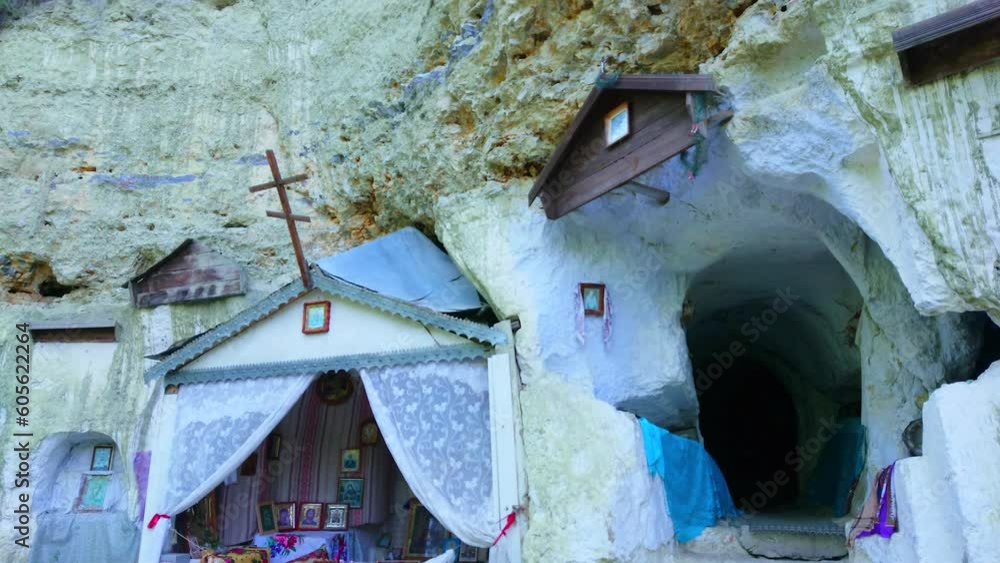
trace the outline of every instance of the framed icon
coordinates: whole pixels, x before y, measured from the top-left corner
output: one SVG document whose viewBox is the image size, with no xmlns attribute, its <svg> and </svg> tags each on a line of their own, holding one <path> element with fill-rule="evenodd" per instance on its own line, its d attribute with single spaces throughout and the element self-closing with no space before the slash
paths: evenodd
<svg viewBox="0 0 1000 563">
<path fill-rule="evenodd" d="M 459 553 L 458 561 L 463 562 L 478 562 L 478 548 L 474 546 L 470 546 L 463 543 L 460 548 Z"/>
<path fill-rule="evenodd" d="M 93 448 L 91 465 L 90 468 L 91 471 L 111 471 L 113 462 L 114 446 L 112 445 L 98 445 Z"/>
<path fill-rule="evenodd" d="M 270 502 L 259 502 L 257 506 L 257 516 L 258 530 L 260 534 L 267 534 L 277 532 L 277 522 L 274 503 Z"/>
<path fill-rule="evenodd" d="M 605 285 L 597 283 L 580 283 L 579 288 L 584 310 L 584 314 L 590 316 L 603 316 L 605 305 Z"/>
<path fill-rule="evenodd" d="M 321 375 L 316 385 L 316 390 L 319 395 L 322 402 L 329 405 L 335 405 L 343 403 L 349 399 L 352 395 L 354 390 L 354 383 L 350 372 L 342 370 L 325 372 Z"/>
<path fill-rule="evenodd" d="M 323 507 L 322 503 L 302 503 L 299 516 L 298 529 L 303 530 L 319 530 L 321 527 L 321 518 L 323 514 Z"/>
<path fill-rule="evenodd" d="M 361 450 L 357 448 L 348 448 L 342 450 L 341 461 L 341 465 L 340 469 L 341 473 L 359 473 L 361 470 Z"/>
<path fill-rule="evenodd" d="M 112 476 L 109 474 L 84 474 L 80 490 L 75 509 L 79 512 L 100 512 L 104 511 L 105 500 Z"/>
<path fill-rule="evenodd" d="M 277 520 L 277 529 L 280 531 L 292 530 L 296 528 L 296 503 L 274 503 Z"/>
<path fill-rule="evenodd" d="M 605 136 L 606 146 L 610 147 L 627 137 L 630 133 L 630 110 L 628 101 L 616 106 L 616 107 L 606 114 L 604 119 L 605 125 Z"/>
<path fill-rule="evenodd" d="M 346 530 L 348 527 L 348 516 L 349 506 L 346 504 L 325 504 L 325 518 L 323 528 L 327 530 Z"/>
<path fill-rule="evenodd" d="M 255 476 L 256 474 L 258 462 L 258 452 L 254 452 L 240 464 L 239 476 Z"/>
<path fill-rule="evenodd" d="M 362 424 L 360 431 L 360 441 L 362 445 L 373 445 L 377 444 L 379 436 L 379 429 L 377 424 L 374 419 L 370 419 Z"/>
<path fill-rule="evenodd" d="M 279 460 L 281 451 L 282 439 L 281 434 L 273 431 L 268 437 L 266 441 L 266 454 L 268 460 Z"/>
<path fill-rule="evenodd" d="M 314 301 L 304 303 L 303 308 L 303 317 L 302 332 L 308 334 L 325 333 L 329 331 L 331 305 L 330 301 Z"/>
<path fill-rule="evenodd" d="M 442 553 L 444 541 L 453 536 L 430 512 L 427 508 L 414 500 L 410 500 L 410 516 L 403 558 L 428 558 L 436 556 Z"/>
<path fill-rule="evenodd" d="M 352 508 L 362 508 L 364 489 L 364 478 L 341 478 L 338 483 L 338 503 L 345 504 Z"/>
</svg>

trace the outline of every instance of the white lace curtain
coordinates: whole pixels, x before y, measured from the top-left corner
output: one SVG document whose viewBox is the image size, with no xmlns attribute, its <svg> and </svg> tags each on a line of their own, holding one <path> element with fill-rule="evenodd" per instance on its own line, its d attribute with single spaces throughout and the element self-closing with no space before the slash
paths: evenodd
<svg viewBox="0 0 1000 563">
<path fill-rule="evenodd" d="M 168 463 L 164 498 L 159 503 L 147 506 L 146 517 L 147 523 L 154 514 L 174 516 L 190 507 L 212 491 L 250 455 L 284 417 L 308 387 L 316 375 L 298 375 L 183 385 L 177 397 L 175 424 L 169 447 L 162 447 L 153 453 L 152 464 Z M 151 538 L 144 538 L 142 561 L 161 545 L 170 527 L 169 523 L 161 522 L 150 532 Z"/>
<path fill-rule="evenodd" d="M 399 469 L 416 496 L 441 523 L 468 545 L 487 547 L 491 545 L 498 529 L 493 502 L 493 485 L 488 377 L 486 360 L 470 361 L 438 362 L 360 370 L 369 401 L 381 433 Z"/>
</svg>

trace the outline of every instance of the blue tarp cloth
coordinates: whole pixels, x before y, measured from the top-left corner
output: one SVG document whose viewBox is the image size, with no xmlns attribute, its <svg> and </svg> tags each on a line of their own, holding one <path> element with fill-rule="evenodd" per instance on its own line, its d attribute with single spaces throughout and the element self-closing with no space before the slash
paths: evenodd
<svg viewBox="0 0 1000 563">
<path fill-rule="evenodd" d="M 849 509 L 848 501 L 853 487 L 864 466 L 865 460 L 866 430 L 857 417 L 838 420 L 840 426 L 822 452 L 814 473 L 807 488 L 808 505 L 830 507 L 836 517 L 846 515 Z"/>
<path fill-rule="evenodd" d="M 650 472 L 661 477 L 665 487 L 669 514 L 673 521 L 678 542 L 687 542 L 697 537 L 707 527 L 714 526 L 719 517 L 737 517 L 741 513 L 735 508 L 722 473 L 717 464 L 698 442 L 674 435 L 643 418 L 640 422 L 648 468 Z"/>
<path fill-rule="evenodd" d="M 353 284 L 364 287 L 381 294 L 408 302 L 440 312 L 464 311 L 479 308 L 481 304 L 477 290 L 460 272 L 449 256 L 419 231 L 412 227 L 407 227 L 344 252 L 318 260 L 317 265 L 326 273 Z"/>
</svg>

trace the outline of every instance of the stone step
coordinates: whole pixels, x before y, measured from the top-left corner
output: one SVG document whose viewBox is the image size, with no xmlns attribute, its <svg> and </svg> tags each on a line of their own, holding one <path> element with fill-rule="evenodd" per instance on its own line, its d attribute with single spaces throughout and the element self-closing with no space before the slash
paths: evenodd
<svg viewBox="0 0 1000 563">
<path fill-rule="evenodd" d="M 704 555 L 679 555 L 674 559 L 674 563 L 802 563 L 801 560 L 793 559 L 775 559 L 757 558 L 750 556 L 744 556 L 740 557 L 736 556 Z M 844 563 L 847 559 L 833 559 L 831 560 L 818 560 L 811 563 Z"/>
<path fill-rule="evenodd" d="M 848 554 L 843 535 L 838 535 L 766 530 L 751 531 L 748 525 L 721 525 L 704 530 L 698 538 L 679 546 L 677 553 L 677 561 L 732 563 L 741 563 L 753 561 L 808 561 L 819 562 L 845 560 Z"/>
</svg>

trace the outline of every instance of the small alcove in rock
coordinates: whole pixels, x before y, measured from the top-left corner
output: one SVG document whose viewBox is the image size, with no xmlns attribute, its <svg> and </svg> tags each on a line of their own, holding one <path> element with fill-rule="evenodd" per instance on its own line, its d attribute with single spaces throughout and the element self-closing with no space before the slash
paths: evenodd
<svg viewBox="0 0 1000 563">
<path fill-rule="evenodd" d="M 50 562 L 134 561 L 138 551 L 139 522 L 128 517 L 129 490 L 126 462 L 121 459 L 118 447 L 108 435 L 94 432 L 68 432 L 50 434 L 39 444 L 34 466 L 44 470 L 37 478 L 32 508 L 38 525 L 29 560 L 33 563 Z"/>
</svg>

